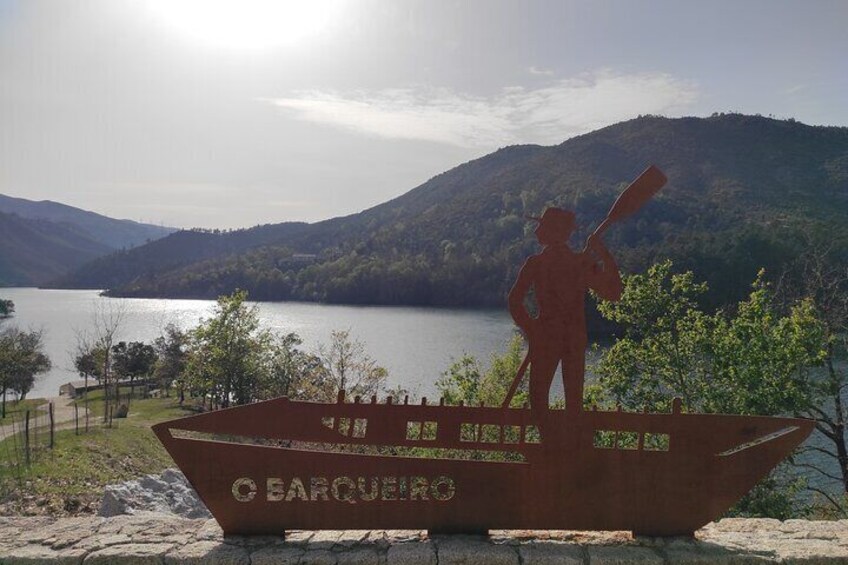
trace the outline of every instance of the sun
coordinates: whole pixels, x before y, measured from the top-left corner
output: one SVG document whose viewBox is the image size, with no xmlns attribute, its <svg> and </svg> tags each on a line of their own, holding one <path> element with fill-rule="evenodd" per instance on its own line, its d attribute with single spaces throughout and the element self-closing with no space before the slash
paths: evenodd
<svg viewBox="0 0 848 565">
<path fill-rule="evenodd" d="M 293 44 L 323 31 L 340 12 L 343 0 L 147 0 L 146 3 L 156 17 L 182 34 L 209 46 L 237 49 L 266 49 Z"/>
</svg>

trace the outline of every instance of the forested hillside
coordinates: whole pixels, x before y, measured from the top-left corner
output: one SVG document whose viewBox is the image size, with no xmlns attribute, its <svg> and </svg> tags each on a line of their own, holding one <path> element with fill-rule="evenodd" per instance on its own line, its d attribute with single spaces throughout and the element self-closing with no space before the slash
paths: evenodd
<svg viewBox="0 0 848 565">
<path fill-rule="evenodd" d="M 283 224 L 221 234 L 180 234 L 91 263 L 59 283 L 65 286 L 109 287 L 115 296 L 212 297 L 241 287 L 260 300 L 298 299 L 348 303 L 447 305 L 501 305 L 523 259 L 538 248 L 525 215 L 537 215 L 549 204 L 574 209 L 582 228 L 572 244 L 580 248 L 587 234 L 600 222 L 623 187 L 652 162 L 665 171 L 670 182 L 638 215 L 608 231 L 606 241 L 625 271 L 638 271 L 660 258 L 672 258 L 680 268 L 691 268 L 711 285 L 710 301 L 721 303 L 744 296 L 759 266 L 777 271 L 812 239 L 833 238 L 844 254 L 848 243 L 848 128 L 812 127 L 795 122 L 740 115 L 718 115 L 708 118 L 641 117 L 580 136 L 553 147 L 512 146 L 447 171 L 402 196 L 361 213 L 314 224 Z"/>
</svg>

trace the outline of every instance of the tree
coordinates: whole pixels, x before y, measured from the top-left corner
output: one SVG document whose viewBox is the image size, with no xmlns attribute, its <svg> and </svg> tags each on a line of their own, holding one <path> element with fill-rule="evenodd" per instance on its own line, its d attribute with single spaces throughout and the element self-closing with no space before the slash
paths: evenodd
<svg viewBox="0 0 848 565">
<path fill-rule="evenodd" d="M 679 396 L 687 410 L 710 413 L 763 414 L 793 413 L 798 406 L 809 402 L 807 394 L 814 367 L 820 364 L 822 353 L 822 328 L 809 302 L 799 302 L 783 315 L 777 310 L 772 291 L 760 273 L 747 300 L 738 304 L 735 313 L 725 310 L 708 315 L 697 304 L 699 296 L 707 290 L 705 284 L 695 282 L 692 273 L 672 274 L 672 263 L 666 262 L 651 267 L 646 274 L 626 277 L 625 288 L 620 302 L 600 302 L 599 309 L 606 318 L 625 327 L 623 333 L 601 357 L 594 369 L 615 402 L 632 409 L 668 409 L 672 396 Z"/>
<path fill-rule="evenodd" d="M 509 342 L 506 353 L 492 356 L 490 370 L 483 372 L 477 359 L 466 354 L 452 364 L 437 382 L 436 386 L 447 404 L 455 405 L 462 402 L 466 405 L 477 405 L 498 406 L 502 404 L 524 358 L 523 338 L 516 334 Z M 511 406 L 520 406 L 528 402 L 526 379 L 511 401 Z"/>
<path fill-rule="evenodd" d="M 328 373 L 318 356 L 307 353 L 298 348 L 302 345 L 302 341 L 296 333 L 289 333 L 273 338 L 266 355 L 267 361 L 267 369 L 262 387 L 263 398 L 271 398 L 281 396 L 304 400 L 332 400 L 336 392 L 332 388 Z"/>
<path fill-rule="evenodd" d="M 188 334 L 172 324 L 168 324 L 165 328 L 165 333 L 154 341 L 157 358 L 154 369 L 154 377 L 167 396 L 173 383 L 178 383 L 180 405 L 184 402 L 185 387 L 182 377 L 187 361 Z"/>
<path fill-rule="evenodd" d="M 823 327 L 810 300 L 800 300 L 781 312 L 762 273 L 756 279 L 748 299 L 738 304 L 736 311 L 722 310 L 712 314 L 706 313 L 698 306 L 698 298 L 707 290 L 706 285 L 695 282 L 692 273 L 673 274 L 670 261 L 650 267 L 646 274 L 625 277 L 623 295 L 618 303 L 600 302 L 599 309 L 606 318 L 623 326 L 624 332 L 601 357 L 593 369 L 599 376 L 599 385 L 612 401 L 631 409 L 668 410 L 671 398 L 681 397 L 687 410 L 708 413 L 756 414 L 766 415 L 787 414 L 807 416 L 817 409 L 813 392 L 817 378 L 816 368 L 822 364 L 825 343 Z M 772 509 L 782 516 L 791 506 L 773 491 L 762 490 L 762 494 L 773 497 Z"/>
<path fill-rule="evenodd" d="M 112 348 L 123 325 L 126 312 L 124 304 L 102 299 L 94 303 L 92 310 L 91 327 L 91 332 L 77 331 L 77 349 L 75 357 L 89 353 L 97 360 L 97 368 L 92 374 L 103 386 L 104 395 L 103 410 L 103 422 L 108 420 L 112 405 L 117 396 L 117 388 L 114 381 L 112 352 Z"/>
<path fill-rule="evenodd" d="M 366 353 L 364 344 L 351 336 L 351 330 L 334 330 L 331 334 L 331 340 L 329 344 L 320 346 L 318 355 L 326 372 L 326 384 L 324 391 L 326 401 L 332 401 L 338 391 L 344 390 L 349 395 L 367 397 L 375 395 L 382 391 L 387 380 L 388 376 L 386 369 L 380 366 Z"/>
<path fill-rule="evenodd" d="M 213 406 L 227 407 L 232 404 L 241 405 L 256 400 L 266 365 L 262 356 L 272 338 L 267 331 L 260 329 L 257 306 L 246 305 L 247 295 L 246 291 L 237 291 L 231 295 L 219 297 L 214 314 L 210 319 L 202 320 L 199 326 L 190 332 L 188 356 L 185 372 L 192 387 L 208 397 Z"/>
<path fill-rule="evenodd" d="M 73 357 L 73 364 L 79 375 L 84 378 L 85 388 L 84 396 L 85 402 L 85 428 L 87 432 L 89 425 L 88 394 L 88 381 L 90 377 L 98 378 L 99 372 L 103 368 L 102 359 L 105 353 L 102 348 L 98 349 L 89 344 L 88 345 L 79 333 L 77 347 Z"/>
<path fill-rule="evenodd" d="M 12 316 L 15 310 L 15 306 L 13 300 L 4 299 L 0 299 L 0 320 L 7 318 Z"/>
<path fill-rule="evenodd" d="M 51 362 L 48 356 L 44 353 L 42 332 L 38 331 L 25 332 L 15 328 L 9 328 L 0 335 L 0 389 L 2 389 L 2 418 L 6 416 L 6 398 L 8 390 L 16 393 L 20 399 L 24 399 L 33 386 L 36 375 L 50 370 Z"/>
<path fill-rule="evenodd" d="M 118 378 L 129 378 L 131 390 L 130 395 L 130 400 L 134 393 L 135 379 L 142 377 L 147 378 L 152 372 L 157 359 L 156 351 L 152 345 L 137 341 L 129 342 L 120 341 L 112 347 L 114 370 Z"/>
<path fill-rule="evenodd" d="M 780 281 L 779 294 L 784 303 L 792 304 L 802 300 L 810 301 L 823 326 L 824 338 L 823 368 L 818 379 L 813 381 L 809 392 L 812 400 L 806 412 L 816 421 L 816 432 L 825 438 L 822 444 L 828 446 L 809 445 L 804 448 L 837 462 L 838 475 L 817 465 L 808 464 L 808 468 L 826 480 L 840 483 L 844 493 L 848 494 L 848 438 L 845 433 L 848 420 L 848 407 L 845 402 L 845 392 L 848 388 L 848 265 L 833 252 L 833 243 L 809 240 L 806 253 L 787 269 Z M 819 490 L 819 494 L 829 499 L 828 493 Z M 831 500 L 837 506 L 839 501 Z"/>
</svg>

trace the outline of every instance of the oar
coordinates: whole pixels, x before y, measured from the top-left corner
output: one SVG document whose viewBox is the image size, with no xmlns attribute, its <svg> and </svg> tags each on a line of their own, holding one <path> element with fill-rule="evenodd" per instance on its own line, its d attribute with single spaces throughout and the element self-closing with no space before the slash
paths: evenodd
<svg viewBox="0 0 848 565">
<path fill-rule="evenodd" d="M 663 172 L 654 165 L 651 165 L 624 190 L 613 204 L 605 219 L 591 235 L 596 236 L 601 236 L 612 223 L 619 221 L 635 213 L 666 184 L 667 178 Z"/>
<path fill-rule="evenodd" d="M 504 409 L 508 408 L 520 383 L 522 380 L 530 361 L 529 350 L 518 370 L 502 406 Z"/>
<path fill-rule="evenodd" d="M 616 200 L 604 220 L 592 234 L 594 236 L 601 236 L 612 223 L 619 221 L 635 213 L 667 183 L 667 177 L 656 165 L 651 165 L 643 172 L 629 185 L 625 189 Z M 501 408 L 508 408 L 529 364 L 529 350 L 518 370 L 504 402 Z"/>
</svg>

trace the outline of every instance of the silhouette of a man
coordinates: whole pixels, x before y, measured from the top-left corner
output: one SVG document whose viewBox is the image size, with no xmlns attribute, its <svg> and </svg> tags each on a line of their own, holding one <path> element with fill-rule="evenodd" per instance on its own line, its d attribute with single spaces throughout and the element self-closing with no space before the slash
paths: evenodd
<svg viewBox="0 0 848 565">
<path fill-rule="evenodd" d="M 549 207 L 537 221 L 536 236 L 543 249 L 540 253 L 529 257 L 521 269 L 516 282 L 509 294 L 509 311 L 515 322 L 528 338 L 530 367 L 529 390 L 532 411 L 544 417 L 549 408 L 549 391 L 557 367 L 561 362 L 567 415 L 575 415 L 582 409 L 587 334 L 585 316 L 585 295 L 590 289 L 606 300 L 619 300 L 622 289 L 620 274 L 614 259 L 599 237 L 590 236 L 585 251 L 574 253 L 566 243 L 575 229 L 575 217 L 572 211 Z M 538 314 L 534 319 L 525 307 L 525 298 L 532 288 Z"/>
</svg>

